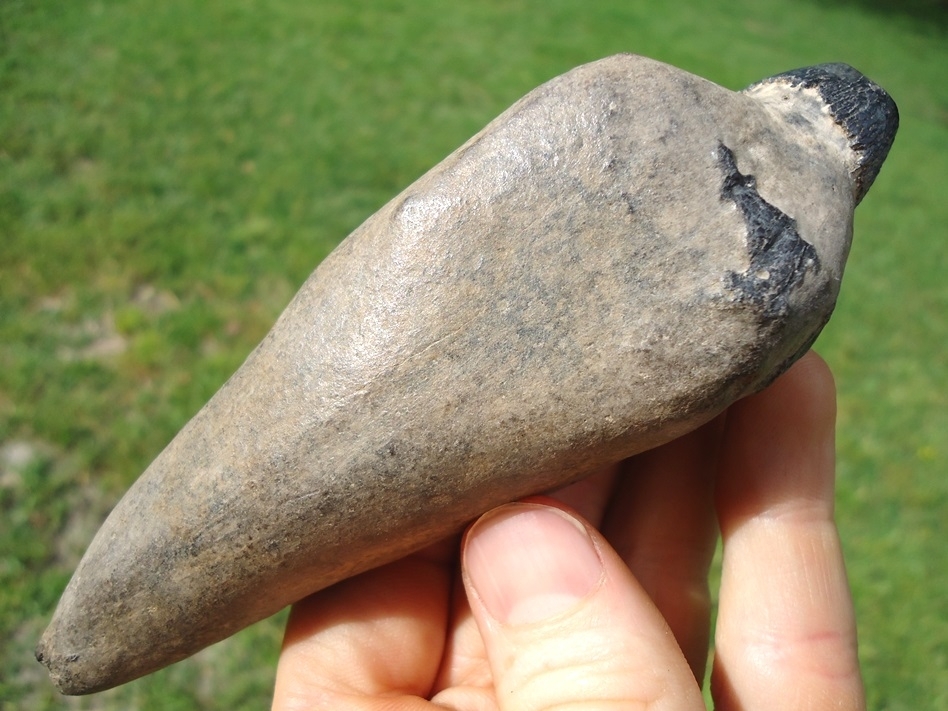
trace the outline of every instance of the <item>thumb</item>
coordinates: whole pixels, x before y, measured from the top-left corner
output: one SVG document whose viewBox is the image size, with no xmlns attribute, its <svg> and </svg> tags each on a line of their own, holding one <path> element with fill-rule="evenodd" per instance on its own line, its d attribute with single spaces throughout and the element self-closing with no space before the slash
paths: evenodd
<svg viewBox="0 0 948 711">
<path fill-rule="evenodd" d="M 640 707 L 665 711 L 704 710 L 703 699 L 688 665 L 665 621 L 623 562 L 597 531 L 550 499 L 504 505 L 482 516 L 466 533 L 462 550 L 462 568 L 468 599 L 485 644 L 500 710 L 519 711 L 569 708 L 575 711 Z"/>
</svg>

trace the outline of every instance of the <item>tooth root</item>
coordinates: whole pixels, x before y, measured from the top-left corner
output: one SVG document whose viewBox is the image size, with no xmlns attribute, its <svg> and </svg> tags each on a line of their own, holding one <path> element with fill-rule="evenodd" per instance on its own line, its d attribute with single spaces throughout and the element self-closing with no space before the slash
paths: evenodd
<svg viewBox="0 0 948 711">
<path fill-rule="evenodd" d="M 574 70 L 533 91 L 363 224 L 314 272 L 263 342 L 240 369 L 155 460 L 104 522 L 67 589 L 36 653 L 64 694 L 83 694 L 114 686 L 175 662 L 319 589 L 445 537 L 491 506 L 569 482 L 596 467 L 663 443 L 707 421 L 736 399 L 765 385 L 809 346 L 832 312 L 849 244 L 855 195 L 851 149 L 818 120 L 804 137 L 790 113 L 777 111 L 753 91 L 734 93 L 663 64 L 622 54 Z"/>
</svg>

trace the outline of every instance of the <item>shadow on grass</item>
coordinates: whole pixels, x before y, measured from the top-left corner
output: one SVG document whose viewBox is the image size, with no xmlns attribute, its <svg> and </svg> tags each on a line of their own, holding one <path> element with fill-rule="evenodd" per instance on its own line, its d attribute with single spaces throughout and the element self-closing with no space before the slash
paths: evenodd
<svg viewBox="0 0 948 711">
<path fill-rule="evenodd" d="M 908 19 L 920 29 L 936 33 L 948 33 L 948 0 L 818 0 L 821 5 L 836 5 L 856 7 L 869 12 L 889 17 L 902 17 Z"/>
</svg>

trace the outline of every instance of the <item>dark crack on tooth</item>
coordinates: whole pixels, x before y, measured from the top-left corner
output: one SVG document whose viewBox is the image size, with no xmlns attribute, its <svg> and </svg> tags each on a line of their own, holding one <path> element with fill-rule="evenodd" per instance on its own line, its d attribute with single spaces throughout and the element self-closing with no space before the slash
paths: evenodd
<svg viewBox="0 0 948 711">
<path fill-rule="evenodd" d="M 747 248 L 751 263 L 744 273 L 728 272 L 728 286 L 741 302 L 754 304 L 767 319 L 780 317 L 788 311 L 790 294 L 801 284 L 808 270 L 819 270 L 820 264 L 815 248 L 800 237 L 795 220 L 764 199 L 757 190 L 754 176 L 740 173 L 733 152 L 721 142 L 719 146 L 719 163 L 724 175 L 721 193 L 722 199 L 733 202 L 741 212 L 747 229 Z"/>
</svg>

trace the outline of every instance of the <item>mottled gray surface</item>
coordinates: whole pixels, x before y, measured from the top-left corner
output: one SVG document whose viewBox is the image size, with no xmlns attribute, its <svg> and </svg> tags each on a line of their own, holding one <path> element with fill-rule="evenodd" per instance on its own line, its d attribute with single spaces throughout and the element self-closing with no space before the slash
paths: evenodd
<svg viewBox="0 0 948 711">
<path fill-rule="evenodd" d="M 119 684 L 181 659 L 316 590 L 443 538 L 494 505 L 572 481 L 591 469 L 657 445 L 696 427 L 779 374 L 811 344 L 833 308 L 850 242 L 857 164 L 846 136 L 811 89 L 782 84 L 738 94 L 653 60 L 623 54 L 581 67 L 536 89 L 375 214 L 321 264 L 245 364 L 170 444 L 120 502 L 89 547 L 37 651 L 63 693 L 87 693 Z"/>
</svg>

